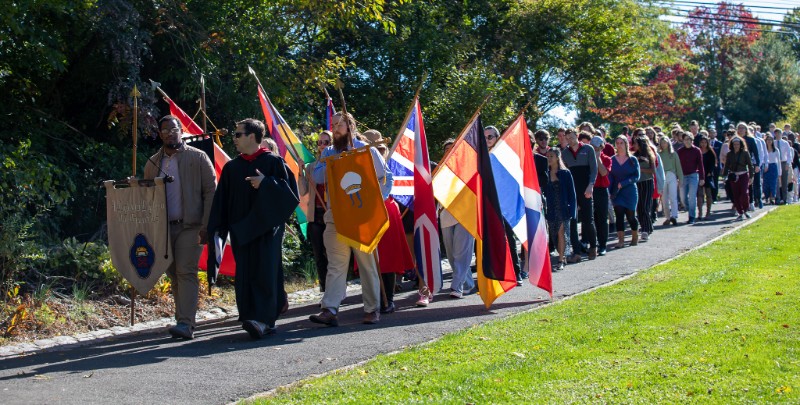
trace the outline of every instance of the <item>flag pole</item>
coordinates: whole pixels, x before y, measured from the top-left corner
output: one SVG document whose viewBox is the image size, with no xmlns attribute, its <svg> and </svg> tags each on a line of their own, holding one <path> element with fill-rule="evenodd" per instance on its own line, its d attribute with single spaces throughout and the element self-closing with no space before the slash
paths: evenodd
<svg viewBox="0 0 800 405">
<path fill-rule="evenodd" d="M 423 73 L 423 76 L 415 93 L 415 95 L 409 108 L 406 114 L 397 136 L 388 154 L 387 160 L 391 157 L 395 150 L 404 132 L 411 114 L 418 100 L 422 87 L 428 75 L 427 71 Z"/>
<path fill-rule="evenodd" d="M 343 115 L 347 123 L 348 129 L 350 133 L 349 139 L 351 148 L 354 148 L 353 135 L 353 128 L 350 127 L 350 120 L 348 117 L 348 113 L 346 107 L 345 99 L 343 93 L 343 84 L 337 77 L 336 81 L 336 85 L 339 92 L 340 97 L 340 101 L 342 105 L 342 110 L 344 115 Z"/>
<path fill-rule="evenodd" d="M 133 98 L 134 107 L 133 108 L 134 112 L 133 116 L 132 137 L 133 148 L 132 151 L 132 176 L 136 178 L 136 154 L 138 147 L 137 143 L 138 133 L 138 97 L 141 96 L 135 84 L 134 89 L 130 94 Z M 131 284 L 130 291 L 130 296 L 131 302 L 130 311 L 130 323 L 132 327 L 135 323 L 135 305 L 136 291 Z"/>
<path fill-rule="evenodd" d="M 206 115 L 207 111 L 206 108 L 205 85 L 204 75 L 201 72 L 201 79 L 200 77 L 201 87 L 201 108 L 203 112 L 203 134 L 207 133 L 207 120 Z"/>
<path fill-rule="evenodd" d="M 343 93 L 343 83 L 337 78 L 336 82 L 339 92 L 340 96 L 340 100 L 342 104 L 343 118 L 346 120 L 350 134 L 349 138 L 351 148 L 355 149 L 353 138 L 353 128 L 350 127 L 350 120 L 347 112 L 346 105 Z M 373 255 L 375 262 L 375 266 L 379 280 L 380 284 L 381 294 L 383 298 L 385 308 L 389 306 L 386 298 L 386 294 L 382 278 L 377 252 L 377 246 L 376 249 L 373 253 Z"/>
<path fill-rule="evenodd" d="M 465 135 L 467 130 L 471 124 L 477 117 L 484 106 L 488 101 L 492 97 L 490 93 L 484 100 L 465 126 L 462 130 L 454 143 L 451 149 L 439 162 L 436 169 L 432 174 L 432 181 L 438 173 L 441 167 L 442 163 L 446 162 L 447 160 L 452 154 L 455 148 Z"/>
<path fill-rule="evenodd" d="M 512 119 L 512 124 L 517 121 L 520 117 L 522 117 L 524 113 L 530 105 L 531 104 L 533 100 L 529 100 L 528 102 L 517 115 L 513 121 Z M 511 127 L 512 126 L 509 126 L 498 139 L 498 142 L 506 137 Z M 491 149 L 490 147 L 489 151 L 490 153 L 497 144 L 496 142 L 495 144 Z"/>
<path fill-rule="evenodd" d="M 261 90 L 266 98 L 271 110 L 273 114 L 277 119 L 278 115 L 276 111 L 275 112 L 274 106 L 269 98 L 260 81 L 255 71 L 249 66 L 248 67 L 249 71 L 255 78 Z M 300 155 L 286 133 L 285 129 L 281 129 L 279 123 L 278 127 L 283 133 L 283 138 L 289 145 L 294 152 L 293 158 L 299 163 Z M 310 177 L 306 173 L 306 177 L 311 184 L 315 194 L 317 198 L 322 204 L 324 210 L 328 211 L 323 199 L 320 196 L 316 187 L 316 185 Z M 305 172 L 305 163 L 304 159 L 300 165 L 299 165 L 304 174 Z"/>
</svg>

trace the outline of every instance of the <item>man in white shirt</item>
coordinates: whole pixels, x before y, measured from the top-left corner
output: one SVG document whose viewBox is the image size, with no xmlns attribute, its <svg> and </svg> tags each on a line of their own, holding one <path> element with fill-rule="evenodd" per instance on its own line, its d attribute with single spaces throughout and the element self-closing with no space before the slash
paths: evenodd
<svg viewBox="0 0 800 405">
<path fill-rule="evenodd" d="M 781 130 L 776 129 L 774 133 L 775 141 L 777 146 L 780 151 L 781 168 L 780 187 L 780 204 L 786 204 L 788 195 L 788 187 L 789 173 L 790 169 L 789 164 L 791 162 L 790 157 L 792 154 L 791 147 L 788 142 L 783 139 Z"/>
<path fill-rule="evenodd" d="M 756 143 L 761 163 L 760 171 L 763 172 L 767 164 L 766 142 L 762 139 L 762 135 L 759 130 L 760 126 L 755 126 L 754 129 Z M 763 208 L 762 191 L 762 185 L 761 178 L 757 177 L 759 185 L 754 180 L 754 197 L 752 207 L 754 209 L 756 205 L 759 209 Z"/>
</svg>

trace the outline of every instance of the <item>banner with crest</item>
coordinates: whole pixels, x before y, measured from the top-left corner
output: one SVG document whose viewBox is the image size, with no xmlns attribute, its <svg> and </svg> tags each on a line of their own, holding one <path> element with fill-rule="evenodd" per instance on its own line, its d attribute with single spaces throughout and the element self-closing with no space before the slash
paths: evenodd
<svg viewBox="0 0 800 405">
<path fill-rule="evenodd" d="M 130 187 L 115 188 L 113 180 L 104 182 L 107 192 L 107 222 L 110 256 L 114 267 L 140 294 L 145 295 L 152 289 L 160 277 L 172 263 L 174 259 L 170 254 L 169 227 L 166 202 L 166 184 L 163 178 L 155 178 L 155 187 L 141 187 L 138 180 L 130 180 Z"/>
</svg>

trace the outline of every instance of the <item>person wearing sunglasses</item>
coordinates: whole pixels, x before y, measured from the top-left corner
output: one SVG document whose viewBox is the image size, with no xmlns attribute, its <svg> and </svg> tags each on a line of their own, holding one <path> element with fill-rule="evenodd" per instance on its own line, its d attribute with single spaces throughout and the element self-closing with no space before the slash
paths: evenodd
<svg viewBox="0 0 800 405">
<path fill-rule="evenodd" d="M 199 290 L 198 265 L 204 244 L 208 243 L 207 225 L 216 186 L 216 178 L 213 166 L 205 152 L 185 144 L 182 139 L 183 132 L 180 120 L 176 116 L 168 115 L 159 119 L 159 131 L 163 146 L 145 165 L 144 178 L 153 178 L 161 176 L 172 176 L 174 180 L 166 186 L 166 198 L 170 236 L 170 255 L 175 259 L 166 272 L 172 283 L 172 293 L 174 297 L 176 326 L 169 329 L 169 333 L 176 338 L 192 339 L 196 316 Z"/>
<path fill-rule="evenodd" d="M 326 184 L 315 184 L 312 178 L 308 177 L 313 173 L 318 161 L 306 164 L 304 171 L 301 174 L 298 185 L 301 196 L 309 195 L 308 204 L 304 210 L 309 220 L 307 227 L 308 238 L 311 242 L 320 286 L 320 292 L 324 293 L 326 288 L 326 283 L 328 260 L 323 239 L 323 235 L 326 227 L 324 219 L 325 210 L 324 201 L 326 197 Z M 332 132 L 325 130 L 318 135 L 317 146 L 317 156 L 321 156 L 324 150 L 331 144 Z M 312 188 L 316 187 L 316 193 Z"/>
<path fill-rule="evenodd" d="M 222 170 L 209 219 L 208 232 L 223 241 L 230 235 L 231 245 L 236 264 L 235 291 L 239 320 L 243 328 L 254 339 L 276 334 L 275 323 L 280 314 L 287 309 L 287 301 L 282 264 L 282 243 L 285 231 L 285 224 L 299 204 L 299 193 L 295 178 L 284 160 L 260 145 L 266 133 L 263 122 L 253 119 L 246 119 L 238 122 L 233 138 L 234 145 L 241 154 L 227 163 Z M 217 242 L 208 244 L 208 269 L 218 267 L 215 251 Z"/>
</svg>

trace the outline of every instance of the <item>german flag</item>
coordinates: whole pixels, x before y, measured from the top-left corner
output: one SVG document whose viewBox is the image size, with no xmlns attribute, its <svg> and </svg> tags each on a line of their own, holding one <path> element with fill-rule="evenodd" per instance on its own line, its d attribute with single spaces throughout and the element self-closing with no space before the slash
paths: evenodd
<svg viewBox="0 0 800 405">
<path fill-rule="evenodd" d="M 478 285 L 483 302 L 488 309 L 495 299 L 516 286 L 516 278 L 513 268 L 509 246 L 505 234 L 502 216 L 489 153 L 480 116 L 476 115 L 456 142 L 433 179 L 434 196 L 476 240 Z"/>
</svg>

